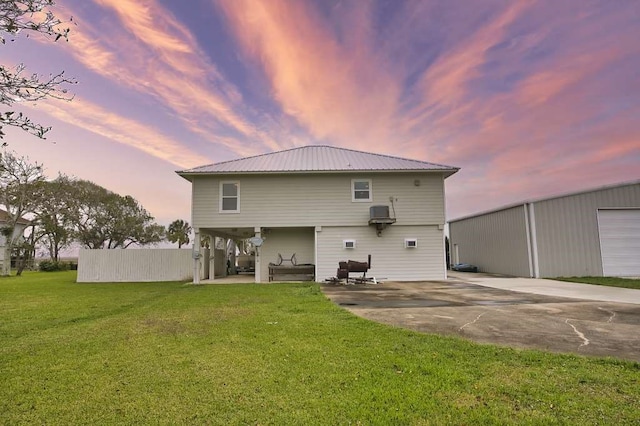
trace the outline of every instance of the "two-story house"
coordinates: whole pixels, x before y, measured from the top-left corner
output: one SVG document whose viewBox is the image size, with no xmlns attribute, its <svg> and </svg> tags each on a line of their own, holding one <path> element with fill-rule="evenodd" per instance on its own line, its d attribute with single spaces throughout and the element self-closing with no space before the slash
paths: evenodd
<svg viewBox="0 0 640 426">
<path fill-rule="evenodd" d="M 237 240 L 253 237 L 258 246 L 255 255 L 255 282 L 268 282 L 268 264 L 278 261 L 278 255 L 288 260 L 295 252 L 297 264 L 315 264 L 315 281 L 335 276 L 339 261 L 353 260 L 366 261 L 369 254 L 372 258 L 369 275 L 399 281 L 445 279 L 446 275 L 444 244 L 445 205 L 444 179 L 457 172 L 458 168 L 420 161 L 326 146 L 308 146 L 203 166 L 176 172 L 192 183 L 192 224 L 195 232 L 194 259 L 196 272 L 204 260 L 199 245 L 201 234 Z M 199 282 L 197 272 L 193 282 Z"/>
</svg>

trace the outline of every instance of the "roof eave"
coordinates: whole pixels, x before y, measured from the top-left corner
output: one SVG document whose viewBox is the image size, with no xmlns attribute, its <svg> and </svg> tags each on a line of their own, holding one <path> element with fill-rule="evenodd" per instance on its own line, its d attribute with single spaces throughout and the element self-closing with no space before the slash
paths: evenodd
<svg viewBox="0 0 640 426">
<path fill-rule="evenodd" d="M 442 173 L 446 178 L 458 172 L 460 168 L 451 168 L 449 169 L 393 169 L 385 170 L 373 169 L 351 170 L 310 170 L 288 171 L 204 171 L 200 172 L 192 171 L 176 171 L 177 174 L 187 180 L 191 181 L 194 176 L 228 176 L 251 175 L 283 175 L 334 174 L 352 174 L 375 173 Z"/>
</svg>

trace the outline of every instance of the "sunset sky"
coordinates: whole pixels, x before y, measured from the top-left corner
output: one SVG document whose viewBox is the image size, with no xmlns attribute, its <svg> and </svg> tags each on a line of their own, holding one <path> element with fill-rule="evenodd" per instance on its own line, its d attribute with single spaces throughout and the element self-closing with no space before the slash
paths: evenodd
<svg viewBox="0 0 640 426">
<path fill-rule="evenodd" d="M 6 66 L 25 62 L 29 73 L 47 74 L 62 71 L 78 80 L 73 102 L 49 101 L 21 107 L 33 119 L 53 128 L 45 142 L 18 130 L 6 128 L 8 148 L 44 164 L 49 177 L 60 172 L 95 182 L 113 191 L 134 196 L 163 225 L 179 218 L 190 220 L 190 184 L 175 174 L 175 170 L 311 144 L 324 144 L 457 166 L 462 170 L 446 181 L 448 219 L 519 201 L 640 178 L 640 1 L 542 1 L 264 0 L 57 0 L 54 12 L 62 20 L 74 19 L 68 42 L 21 35 L 0 48 L 1 60 Z"/>
</svg>

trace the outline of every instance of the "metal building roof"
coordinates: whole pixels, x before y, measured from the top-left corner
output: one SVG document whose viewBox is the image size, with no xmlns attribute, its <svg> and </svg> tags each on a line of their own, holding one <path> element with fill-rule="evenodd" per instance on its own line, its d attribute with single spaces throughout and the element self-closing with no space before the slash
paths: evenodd
<svg viewBox="0 0 640 426">
<path fill-rule="evenodd" d="M 207 165 L 176 172 L 183 177 L 192 175 L 205 174 L 303 173 L 326 172 L 395 171 L 443 171 L 447 177 L 460 170 L 455 167 L 386 155 L 363 152 L 349 149 L 318 145 L 307 146 Z"/>
<path fill-rule="evenodd" d="M 448 223 L 452 223 L 486 215 L 529 204 L 533 204 L 552 200 L 560 198 L 575 196 L 605 190 L 640 184 L 640 179 L 635 180 L 605 185 L 569 192 L 560 193 L 544 197 L 527 199 L 514 203 L 507 204 L 493 209 L 481 211 L 476 213 L 466 215 L 447 221 Z"/>
</svg>

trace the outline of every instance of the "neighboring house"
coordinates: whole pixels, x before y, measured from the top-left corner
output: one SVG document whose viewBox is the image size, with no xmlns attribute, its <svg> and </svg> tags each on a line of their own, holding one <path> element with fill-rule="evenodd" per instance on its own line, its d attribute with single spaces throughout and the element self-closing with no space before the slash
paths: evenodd
<svg viewBox="0 0 640 426">
<path fill-rule="evenodd" d="M 444 179 L 457 172 L 458 168 L 419 161 L 326 146 L 308 146 L 214 164 L 176 172 L 192 183 L 192 224 L 196 235 L 194 241 L 198 242 L 203 234 L 236 241 L 257 236 L 263 244 L 255 251 L 255 282 L 268 282 L 269 263 L 278 261 L 278 254 L 287 259 L 296 254 L 297 263 L 315 265 L 315 280 L 320 281 L 335 276 L 339 261 L 347 260 L 366 261 L 368 255 L 372 254 L 372 265 L 368 275 L 391 280 L 424 280 L 445 279 L 446 273 L 443 230 L 445 222 Z M 205 262 L 198 244 L 194 247 L 195 269 L 200 270 L 202 262 L 211 264 L 204 278 L 216 276 L 215 265 L 223 262 Z"/>
<path fill-rule="evenodd" d="M 24 234 L 24 229 L 31 223 L 27 220 L 22 218 L 17 221 L 16 226 L 14 230 L 13 235 L 20 235 Z M 5 232 L 0 232 L 0 265 L 2 265 L 4 261 L 7 238 L 4 233 Z M 7 212 L 4 210 L 0 209 L 0 230 L 1 230 L 9 226 L 10 219 Z"/>
<path fill-rule="evenodd" d="M 453 263 L 470 263 L 478 266 L 480 271 L 524 277 L 595 276 L 640 276 L 640 181 L 626 183 L 516 204 L 491 211 L 449 221 L 451 255 Z"/>
</svg>

